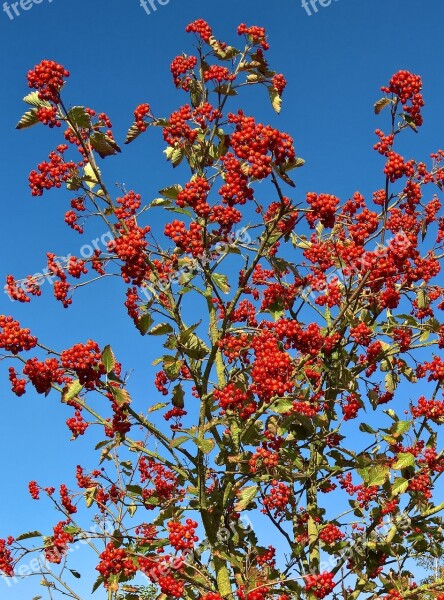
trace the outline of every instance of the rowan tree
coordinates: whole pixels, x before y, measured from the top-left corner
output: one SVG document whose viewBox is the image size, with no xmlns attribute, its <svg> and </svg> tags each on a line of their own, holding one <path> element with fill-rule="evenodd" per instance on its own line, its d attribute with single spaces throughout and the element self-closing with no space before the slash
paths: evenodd
<svg viewBox="0 0 444 600">
<path fill-rule="evenodd" d="M 33 196 L 41 196 L 53 188 L 66 188 L 73 194 L 64 222 L 81 235 L 94 218 L 113 236 L 105 251 L 97 250 L 90 259 L 71 257 L 65 263 L 49 252 L 47 258 L 55 298 L 68 310 L 75 290 L 90 280 L 117 274 L 127 285 L 125 304 L 130 320 L 147 340 L 146 355 L 159 367 L 154 383 L 160 399 L 131 398 L 130 353 L 122 359 L 90 338 L 60 351 L 50 349 L 12 316 L 0 316 L 0 344 L 14 394 L 49 394 L 73 410 L 66 427 L 74 440 L 94 427 L 103 431 L 95 467 L 77 466 L 75 490 L 60 482 L 30 482 L 29 491 L 33 499 L 52 503 L 61 514 L 50 533 L 33 532 L 0 540 L 0 568 L 7 577 L 31 554 L 45 553 L 40 581 L 52 598 L 62 594 L 76 599 L 73 547 L 83 540 L 96 553 L 97 589 L 105 589 L 108 599 L 153 597 L 204 600 L 287 600 L 291 598 L 402 599 L 441 596 L 444 580 L 439 577 L 422 584 L 412 571 L 412 557 L 440 556 L 443 538 L 439 481 L 444 465 L 437 432 L 444 421 L 444 359 L 443 288 L 439 283 L 444 236 L 440 196 L 444 181 L 443 150 L 423 159 L 405 158 L 395 150 L 399 134 L 412 141 L 424 122 L 421 76 L 402 70 L 392 76 L 374 110 L 389 123 L 376 133 L 375 149 L 381 156 L 381 173 L 376 173 L 374 191 L 368 199 L 353 189 L 345 200 L 318 189 L 301 198 L 289 173 L 304 164 L 289 134 L 262 123 L 239 106 L 245 86 L 255 90 L 258 103 L 267 95 L 279 113 L 287 81 L 267 64 L 267 36 L 263 27 L 239 25 L 240 49 L 217 39 L 201 18 L 185 28 L 195 36 L 194 54 L 177 56 L 171 63 L 173 82 L 184 102 L 171 115 L 159 118 L 157 98 L 138 105 L 125 144 L 160 128 L 166 145 L 165 157 L 177 169 L 154 200 L 122 187 L 116 194 L 103 179 L 99 164 L 121 153 L 108 116 L 82 105 L 68 106 L 64 99 L 68 70 L 48 59 L 28 71 L 28 110 L 18 124 L 19 130 L 40 123 L 63 133 L 61 142 L 28 178 Z M 42 280 L 8 276 L 7 293 L 23 304 L 41 294 Z M 98 525 L 92 531 L 82 524 L 85 512 Z M 153 413 L 162 413 L 165 426 L 155 425 Z M 162 356 L 154 354 L 157 339 L 163 342 Z M 167 225 L 159 231 L 159 213 L 167 217 Z"/>
</svg>

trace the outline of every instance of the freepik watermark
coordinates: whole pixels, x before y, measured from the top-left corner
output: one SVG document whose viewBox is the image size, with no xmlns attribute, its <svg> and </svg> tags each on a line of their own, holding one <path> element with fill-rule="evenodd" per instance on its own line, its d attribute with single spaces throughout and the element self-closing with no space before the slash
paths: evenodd
<svg viewBox="0 0 444 600">
<path fill-rule="evenodd" d="M 314 13 L 315 15 L 319 10 L 318 5 L 323 8 L 328 7 L 333 3 L 331 2 L 336 2 L 339 0 L 303 0 L 301 5 L 305 10 L 308 16 L 310 16 Z"/>
<path fill-rule="evenodd" d="M 42 4 L 45 0 L 20 0 L 17 2 L 8 3 L 6 0 L 3 4 L 3 10 L 9 18 L 11 20 L 21 15 L 23 11 L 27 11 L 33 8 L 34 5 Z M 48 3 L 52 3 L 54 0 L 46 0 Z"/>
<path fill-rule="evenodd" d="M 168 4 L 169 4 L 170 0 L 140 0 L 140 6 L 143 8 L 147 15 L 150 15 L 158 10 L 158 6 L 164 6 Z"/>
</svg>

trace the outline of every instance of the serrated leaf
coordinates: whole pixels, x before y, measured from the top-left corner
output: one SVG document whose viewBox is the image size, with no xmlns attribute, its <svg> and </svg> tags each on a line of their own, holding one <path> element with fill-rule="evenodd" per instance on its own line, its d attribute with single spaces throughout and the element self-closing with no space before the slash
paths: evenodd
<svg viewBox="0 0 444 600">
<path fill-rule="evenodd" d="M 374 105 L 374 110 L 375 114 L 379 114 L 385 107 L 392 103 L 391 99 L 387 98 L 388 97 L 384 97 L 377 101 Z"/>
<path fill-rule="evenodd" d="M 117 405 L 122 406 L 127 405 L 131 403 L 131 399 L 130 395 L 127 390 L 111 386 L 111 388 L 110 389 L 114 399 L 116 401 Z"/>
<path fill-rule="evenodd" d="M 228 278 L 226 275 L 215 273 L 213 273 L 211 277 L 216 286 L 225 294 L 229 293 L 231 288 L 228 282 Z"/>
<path fill-rule="evenodd" d="M 93 169 L 90 163 L 89 162 L 85 165 L 84 169 L 84 173 L 85 177 L 83 179 L 89 188 L 92 189 L 96 186 L 99 182 Z"/>
<path fill-rule="evenodd" d="M 272 106 L 276 113 L 280 113 L 282 106 L 282 99 L 278 91 L 272 86 L 271 85 L 268 89 L 270 99 Z"/>
<path fill-rule="evenodd" d="M 164 196 L 164 197 L 169 199 L 172 200 L 176 200 L 179 194 L 183 189 L 181 185 L 179 184 L 175 184 L 171 186 L 166 187 L 158 192 Z"/>
<path fill-rule="evenodd" d="M 20 541 L 34 538 L 38 537 L 42 537 L 42 534 L 38 531 L 31 531 L 22 534 L 15 538 L 17 540 L 15 541 Z"/>
<path fill-rule="evenodd" d="M 179 437 L 172 439 L 169 444 L 171 448 L 176 448 L 178 447 L 190 439 L 190 437 L 188 436 L 179 436 Z"/>
<path fill-rule="evenodd" d="M 258 492 L 259 487 L 257 485 L 253 485 L 242 489 L 238 496 L 239 498 L 238 502 L 235 504 L 234 509 L 237 512 L 241 512 L 253 501 L 256 496 Z"/>
<path fill-rule="evenodd" d="M 89 129 L 91 125 L 91 119 L 90 115 L 86 112 L 85 107 L 81 106 L 74 106 L 68 113 L 68 118 L 78 127 L 85 129 Z"/>
<path fill-rule="evenodd" d="M 152 325 L 154 321 L 154 320 L 151 315 L 152 314 L 146 313 L 148 314 L 143 315 L 138 319 L 136 327 L 142 335 L 146 335 L 149 329 Z"/>
<path fill-rule="evenodd" d="M 392 469 L 397 470 L 401 470 L 405 468 L 414 466 L 415 464 L 415 459 L 414 455 L 408 452 L 406 453 L 400 453 L 397 455 L 397 459 L 396 463 L 393 464 Z"/>
<path fill-rule="evenodd" d="M 215 443 L 213 439 L 209 438 L 206 439 L 202 438 L 195 438 L 195 441 L 197 446 L 204 454 L 208 454 L 214 449 L 215 445 Z"/>
<path fill-rule="evenodd" d="M 50 108 L 51 104 L 47 101 L 43 100 L 40 99 L 37 91 L 33 91 L 24 97 L 22 100 L 28 104 L 37 108 L 42 107 Z"/>
<path fill-rule="evenodd" d="M 164 402 L 160 402 L 158 403 L 157 403 L 148 409 L 148 413 L 151 413 L 162 409 L 166 407 L 170 403 Z"/>
<path fill-rule="evenodd" d="M 168 323 L 160 323 L 154 327 L 149 331 L 149 335 L 158 336 L 168 334 L 173 332 L 174 330 L 172 326 Z"/>
<path fill-rule="evenodd" d="M 378 486 L 382 485 L 386 482 L 389 477 L 390 471 L 389 467 L 384 465 L 377 465 L 370 468 L 368 476 L 368 486 Z"/>
<path fill-rule="evenodd" d="M 170 200 L 166 198 L 156 198 L 151 202 L 149 206 L 152 208 L 153 207 L 170 207 L 172 204 L 171 200 Z"/>
<path fill-rule="evenodd" d="M 397 437 L 401 436 L 408 431 L 411 427 L 411 422 L 407 421 L 399 421 L 395 423 L 392 425 L 390 432 L 393 437 Z"/>
<path fill-rule="evenodd" d="M 33 126 L 39 123 L 39 120 L 37 116 L 37 109 L 32 109 L 26 112 L 25 112 L 16 126 L 16 129 L 19 130 L 25 129 Z"/>
<path fill-rule="evenodd" d="M 430 303 L 430 299 L 425 289 L 421 288 L 417 290 L 416 294 L 417 298 L 416 299 L 418 307 L 418 308 L 422 310 L 427 308 L 428 307 Z"/>
<path fill-rule="evenodd" d="M 78 380 L 74 380 L 68 385 L 63 389 L 62 396 L 62 402 L 67 402 L 72 399 L 76 397 L 82 391 L 83 387 L 83 386 Z"/>
<path fill-rule="evenodd" d="M 397 478 L 396 477 L 391 487 L 392 492 L 392 496 L 395 496 L 404 493 L 407 489 L 409 484 L 408 480 L 401 477 Z"/>
<path fill-rule="evenodd" d="M 373 434 L 377 433 L 377 431 L 375 430 L 369 425 L 365 423 L 361 423 L 359 427 L 359 430 L 366 433 Z"/>
<path fill-rule="evenodd" d="M 105 134 L 101 132 L 95 131 L 90 137 L 90 142 L 92 146 L 97 152 L 102 159 L 108 156 L 114 155 L 121 151 L 121 150 L 115 141 L 111 138 Z"/>
<path fill-rule="evenodd" d="M 101 359 L 104 366 L 107 374 L 113 371 L 116 361 L 115 357 L 110 345 L 106 345 L 102 352 Z"/>
<path fill-rule="evenodd" d="M 133 141 L 143 133 L 139 128 L 135 122 L 134 122 L 128 130 L 124 144 L 129 144 Z"/>
</svg>

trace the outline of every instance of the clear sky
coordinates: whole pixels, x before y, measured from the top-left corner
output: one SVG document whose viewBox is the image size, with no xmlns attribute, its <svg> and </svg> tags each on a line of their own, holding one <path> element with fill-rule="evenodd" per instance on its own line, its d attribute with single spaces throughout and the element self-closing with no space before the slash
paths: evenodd
<svg viewBox="0 0 444 600">
<path fill-rule="evenodd" d="M 48 249 L 59 255 L 79 254 L 79 248 L 101 234 L 104 230 L 88 230 L 83 239 L 62 223 L 70 196 L 65 192 L 45 194 L 43 198 L 31 198 L 26 177 L 59 141 L 56 133 L 41 127 L 18 133 L 14 128 L 25 107 L 20 99 L 27 93 L 26 72 L 43 58 L 58 60 L 72 72 L 65 94 L 69 105 L 83 104 L 110 114 L 117 139 L 122 142 L 136 104 L 149 101 L 157 115 L 168 114 L 184 100 L 173 88 L 168 66 L 175 55 L 191 51 L 193 38 L 184 33 L 186 24 L 200 16 L 211 22 L 218 38 L 237 44 L 236 27 L 241 22 L 265 26 L 269 36 L 271 65 L 289 80 L 281 116 L 274 115 L 265 98 L 248 109 L 294 136 L 297 154 L 306 159 L 306 166 L 297 172 L 297 196 L 304 197 L 306 191 L 330 192 L 344 199 L 358 189 L 366 195 L 382 186 L 381 159 L 372 150 L 375 128 L 387 123 L 373 114 L 373 104 L 381 95 L 379 90 L 398 69 L 408 69 L 423 76 L 426 105 L 424 127 L 418 136 L 406 134 L 416 157 L 424 157 L 444 145 L 442 109 L 444 86 L 441 45 L 444 8 L 443 0 L 333 0 L 329 6 L 304 9 L 300 0 L 226 0 L 222 2 L 199 0 L 159 0 L 149 15 L 136 0 L 22 0 L 22 5 L 0 13 L 1 81 L 2 95 L 0 123 L 2 230 L 0 282 L 10 273 L 20 277 L 42 270 Z M 30 391 L 19 400 L 9 392 L 4 369 L 0 381 L 3 429 L 1 438 L 0 467 L 3 479 L 0 501 L 0 537 L 54 522 L 55 514 L 41 503 L 39 515 L 26 490 L 30 478 L 49 485 L 71 480 L 77 462 L 88 465 L 89 439 L 70 444 L 64 421 L 71 415 L 52 398 L 39 398 Z M 122 288 L 114 282 L 105 282 L 77 293 L 73 306 L 66 311 L 52 297 L 50 288 L 45 284 L 43 298 L 27 306 L 13 304 L 1 293 L 0 314 L 14 314 L 49 346 L 66 347 L 92 337 L 102 344 L 111 343 L 118 357 L 134 370 L 132 386 L 142 404 L 156 399 L 150 366 L 156 350 L 134 330 L 124 312 Z M 146 137 L 125 148 L 122 157 L 108 159 L 102 168 L 109 182 L 124 183 L 150 201 L 165 186 L 175 182 L 175 173 L 165 164 L 159 139 Z M 0 598 L 22 598 L 32 589 L 27 584 L 8 587 L 0 580 Z"/>
</svg>

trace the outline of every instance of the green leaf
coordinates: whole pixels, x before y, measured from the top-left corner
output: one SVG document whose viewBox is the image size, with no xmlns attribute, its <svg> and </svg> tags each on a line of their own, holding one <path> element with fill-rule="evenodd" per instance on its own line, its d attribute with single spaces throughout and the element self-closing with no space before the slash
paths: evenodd
<svg viewBox="0 0 444 600">
<path fill-rule="evenodd" d="M 179 437 L 172 439 L 169 444 L 171 448 L 176 448 L 178 447 L 190 439 L 190 437 L 188 436 L 179 436 Z"/>
<path fill-rule="evenodd" d="M 228 294 L 231 288 L 228 282 L 228 278 L 226 275 L 215 273 L 213 273 L 211 277 L 216 286 L 225 294 Z"/>
<path fill-rule="evenodd" d="M 90 141 L 92 146 L 97 152 L 102 159 L 108 156 L 114 155 L 121 151 L 121 150 L 115 141 L 105 134 L 101 132 L 95 131 L 90 137 Z"/>
<path fill-rule="evenodd" d="M 152 314 L 147 313 L 139 318 L 139 319 L 136 326 L 139 331 L 142 335 L 146 335 L 149 329 L 152 325 L 154 321 L 154 320 L 151 315 Z"/>
<path fill-rule="evenodd" d="M 113 371 L 116 361 L 115 357 L 110 345 L 107 345 L 103 350 L 101 357 L 102 362 L 105 367 L 106 372 L 107 374 Z"/>
<path fill-rule="evenodd" d="M 17 130 L 25 129 L 33 126 L 39 123 L 39 119 L 37 117 L 37 109 L 31 109 L 24 114 L 16 126 Z"/>
<path fill-rule="evenodd" d="M 135 121 L 128 130 L 124 144 L 129 144 L 133 141 L 143 133 L 139 128 L 136 123 Z"/>
<path fill-rule="evenodd" d="M 91 126 L 91 119 L 90 115 L 86 112 L 85 107 L 81 106 L 74 106 L 68 113 L 69 118 L 77 127 L 85 129 L 89 129 Z"/>
<path fill-rule="evenodd" d="M 409 483 L 408 480 L 401 477 L 397 477 L 394 481 L 391 488 L 392 492 L 392 496 L 395 496 L 399 494 L 403 494 L 407 489 Z"/>
<path fill-rule="evenodd" d="M 88 162 L 85 166 L 84 168 L 84 172 L 85 176 L 83 179 L 89 188 L 92 189 L 96 186 L 99 182 L 93 169 L 90 163 Z"/>
<path fill-rule="evenodd" d="M 43 107 L 50 108 L 51 104 L 47 101 L 43 100 L 40 99 L 37 91 L 33 91 L 23 98 L 23 101 L 32 106 L 37 107 L 35 108 Z"/>
<path fill-rule="evenodd" d="M 257 494 L 259 489 L 258 485 L 252 485 L 254 486 L 249 486 L 242 489 L 238 496 L 239 498 L 238 502 L 235 505 L 234 510 L 237 512 L 241 512 L 253 501 Z"/>
<path fill-rule="evenodd" d="M 76 397 L 80 393 L 83 388 L 83 386 L 78 380 L 74 380 L 67 386 L 63 389 L 62 396 L 62 402 L 67 402 L 72 399 Z"/>
<path fill-rule="evenodd" d="M 91 594 L 92 593 L 93 593 L 104 583 L 104 579 L 100 574 L 93 586 Z"/>
<path fill-rule="evenodd" d="M 379 486 L 384 484 L 389 477 L 390 471 L 389 467 L 384 465 L 377 465 L 370 468 L 369 473 L 368 486 Z"/>
<path fill-rule="evenodd" d="M 392 425 L 390 432 L 393 437 L 397 437 L 401 436 L 408 431 L 411 427 L 411 422 L 407 421 L 399 421 L 395 423 Z"/>
<path fill-rule="evenodd" d="M 73 569 L 68 569 L 75 578 L 79 579 L 81 578 L 81 574 L 77 571 Z"/>
<path fill-rule="evenodd" d="M 168 334 L 173 332 L 174 331 L 172 326 L 168 323 L 160 323 L 154 327 L 149 331 L 149 335 L 158 336 Z"/>
<path fill-rule="evenodd" d="M 15 541 L 20 541 L 34 538 L 38 537 L 42 537 L 42 534 L 38 531 L 31 531 L 22 534 L 15 538 L 17 540 Z"/>
<path fill-rule="evenodd" d="M 149 204 L 150 208 L 157 207 L 171 207 L 172 204 L 171 201 L 166 198 L 156 198 Z"/>
<path fill-rule="evenodd" d="M 179 194 L 182 190 L 183 189 L 181 185 L 179 184 L 174 184 L 174 185 L 167 187 L 163 189 L 158 193 L 162 194 L 165 198 L 172 200 L 176 200 Z"/>
<path fill-rule="evenodd" d="M 131 398 L 127 390 L 111 386 L 110 389 L 111 392 L 117 405 L 122 406 L 127 405 L 131 403 Z"/>
<path fill-rule="evenodd" d="M 281 399 L 274 403 L 273 403 L 272 407 L 273 411 L 279 414 L 283 414 L 289 412 L 293 407 L 293 401 L 289 399 Z"/>
<path fill-rule="evenodd" d="M 374 105 L 374 110 L 375 114 L 379 114 L 384 108 L 392 103 L 392 99 L 385 97 L 384 97 L 377 101 Z"/>
<path fill-rule="evenodd" d="M 157 403 L 148 409 L 148 412 L 151 413 L 162 409 L 166 407 L 170 403 L 164 402 L 160 402 L 158 403 Z"/>
<path fill-rule="evenodd" d="M 276 113 L 280 113 L 282 105 L 282 99 L 278 91 L 272 86 L 271 85 L 268 89 L 269 95 L 272 106 Z"/>
<path fill-rule="evenodd" d="M 408 453 L 399 453 L 397 456 L 397 460 L 395 464 L 393 464 L 392 468 L 396 470 L 401 470 L 408 467 L 413 467 L 415 464 L 415 458 L 413 454 L 406 452 Z"/>
<path fill-rule="evenodd" d="M 430 299 L 425 289 L 421 288 L 417 290 L 416 294 L 417 298 L 416 297 L 418 308 L 422 310 L 427 308 L 428 307 L 430 303 Z"/>
<path fill-rule="evenodd" d="M 214 448 L 215 447 L 215 443 L 213 439 L 209 438 L 205 439 L 201 438 L 195 438 L 196 444 L 199 449 L 205 454 L 209 454 Z"/>
<path fill-rule="evenodd" d="M 365 423 L 361 423 L 359 427 L 360 431 L 371 434 L 374 434 L 378 432 L 375 430 L 369 425 Z"/>
</svg>

